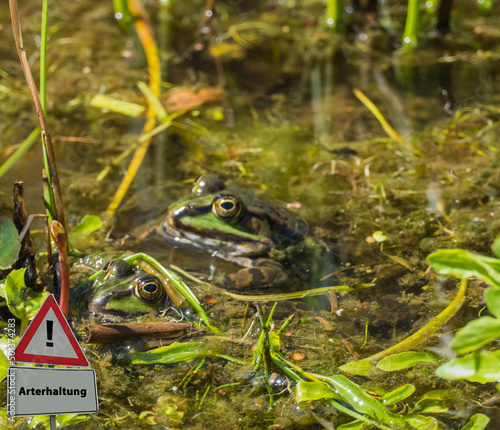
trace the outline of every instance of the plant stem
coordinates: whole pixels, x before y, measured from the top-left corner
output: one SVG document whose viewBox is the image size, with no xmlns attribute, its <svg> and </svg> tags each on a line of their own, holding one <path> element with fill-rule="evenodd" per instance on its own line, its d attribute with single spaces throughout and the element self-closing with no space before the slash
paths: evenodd
<svg viewBox="0 0 500 430">
<path fill-rule="evenodd" d="M 328 28 L 330 28 L 333 32 L 338 33 L 342 33 L 342 25 L 341 23 L 343 11 L 343 0 L 327 0 L 326 23 Z"/>
<path fill-rule="evenodd" d="M 377 119 L 388 136 L 390 137 L 400 144 L 401 146 L 415 154 L 420 154 L 419 150 L 404 140 L 396 131 L 387 121 L 382 114 L 375 104 L 362 92 L 358 89 L 355 88 L 353 91 L 355 95 L 370 111 Z"/>
<path fill-rule="evenodd" d="M 420 0 L 409 0 L 408 3 L 407 15 L 404 33 L 403 38 L 403 48 L 412 49 L 416 47 L 418 42 L 419 16 L 420 14 Z"/>
<path fill-rule="evenodd" d="M 46 59 L 47 49 L 47 37 L 48 15 L 48 0 L 43 0 L 42 9 L 41 34 L 40 59 L 40 98 L 42 109 L 46 114 L 46 77 L 47 63 Z"/>
<path fill-rule="evenodd" d="M 416 347 L 443 327 L 447 323 L 449 319 L 453 317 L 460 309 L 464 301 L 468 283 L 468 279 L 463 279 L 460 284 L 459 291 L 451 303 L 439 314 L 433 318 L 424 326 L 412 335 L 395 345 L 371 356 L 352 363 L 369 362 L 376 362 L 387 356 L 407 351 Z M 340 367 L 341 370 L 349 372 L 349 363 Z"/>
<path fill-rule="evenodd" d="M 67 235 L 63 226 L 57 221 L 52 221 L 50 229 L 52 237 L 53 237 L 57 248 L 59 252 L 59 260 L 61 277 L 60 292 L 60 297 L 59 304 L 64 315 L 66 318 L 68 315 L 69 293 L 69 266 L 67 252 Z"/>
<path fill-rule="evenodd" d="M 50 180 L 50 185 L 54 203 L 54 207 L 57 219 L 63 226 L 65 225 L 64 212 L 59 181 L 51 138 L 46 119 L 32 74 L 29 65 L 26 52 L 24 48 L 18 11 L 17 0 L 9 0 L 10 11 L 11 15 L 14 38 L 16 47 L 22 68 L 38 118 L 42 134 L 42 138 L 47 155 L 48 173 Z"/>
<path fill-rule="evenodd" d="M 161 90 L 160 63 L 158 52 L 152 29 L 147 19 L 147 15 L 139 0 L 128 0 L 128 8 L 134 20 L 134 25 L 146 54 L 149 72 L 149 88 L 156 99 L 159 98 Z M 122 201 L 138 171 L 149 147 L 151 139 L 147 139 L 141 143 L 135 152 L 127 170 L 127 172 L 106 211 L 111 219 Z M 146 115 L 147 119 L 143 129 L 143 133 L 148 133 L 154 129 L 156 122 L 155 112 L 152 104 L 149 103 Z"/>
</svg>

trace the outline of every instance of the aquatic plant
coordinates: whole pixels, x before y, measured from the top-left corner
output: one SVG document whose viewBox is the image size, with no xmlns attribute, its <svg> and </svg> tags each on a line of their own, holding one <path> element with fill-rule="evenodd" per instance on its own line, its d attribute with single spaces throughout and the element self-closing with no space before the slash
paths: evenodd
<svg viewBox="0 0 500 430">
<path fill-rule="evenodd" d="M 403 49 L 411 49 L 416 47 L 418 43 L 418 35 L 420 15 L 420 6 L 421 2 L 418 0 L 408 0 L 407 14 L 405 28 L 403 36 Z"/>
<path fill-rule="evenodd" d="M 427 262 L 436 272 L 446 275 L 452 275 L 462 279 L 474 277 L 486 281 L 489 285 L 484 292 L 484 299 L 488 310 L 494 316 L 483 316 L 471 321 L 456 333 L 450 347 L 459 354 L 467 354 L 462 357 L 454 359 L 444 364 L 436 370 L 437 375 L 444 378 L 456 380 L 463 379 L 478 383 L 494 382 L 500 380 L 500 351 L 483 350 L 475 352 L 495 340 L 500 338 L 500 259 L 485 256 L 458 249 L 442 249 L 428 256 Z M 492 246 L 495 256 L 500 257 L 500 238 L 496 238 Z"/>
<path fill-rule="evenodd" d="M 325 21 L 327 28 L 331 29 L 335 33 L 341 33 L 343 30 L 343 25 L 342 21 L 343 17 L 343 0 L 327 0 L 327 8 L 326 12 Z"/>
</svg>

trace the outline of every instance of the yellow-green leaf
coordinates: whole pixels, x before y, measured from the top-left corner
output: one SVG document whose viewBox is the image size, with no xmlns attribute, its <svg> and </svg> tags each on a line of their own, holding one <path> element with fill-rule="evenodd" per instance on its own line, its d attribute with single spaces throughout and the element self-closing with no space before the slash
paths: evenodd
<svg viewBox="0 0 500 430">
<path fill-rule="evenodd" d="M 494 318 L 489 316 L 485 316 L 470 322 L 464 327 L 457 332 L 450 346 L 453 349 L 460 354 L 463 354 L 477 350 L 482 346 L 500 337 L 500 319 Z"/>
<path fill-rule="evenodd" d="M 467 424 L 460 430 L 481 430 L 485 429 L 488 424 L 490 420 L 488 417 L 482 414 L 479 413 L 472 416 L 468 424 Z"/>
<path fill-rule="evenodd" d="M 409 351 L 407 352 L 403 352 L 398 354 L 394 354 L 384 358 L 378 362 L 377 367 L 384 371 L 388 372 L 393 371 L 404 369 L 416 366 L 417 364 L 433 362 L 437 360 L 437 358 L 431 354 L 420 352 Z"/>
<path fill-rule="evenodd" d="M 450 361 L 437 368 L 436 373 L 439 377 L 447 379 L 456 380 L 464 379 L 473 382 L 485 383 L 500 380 L 500 352 L 485 351 L 483 352 L 470 354 Z"/>
</svg>

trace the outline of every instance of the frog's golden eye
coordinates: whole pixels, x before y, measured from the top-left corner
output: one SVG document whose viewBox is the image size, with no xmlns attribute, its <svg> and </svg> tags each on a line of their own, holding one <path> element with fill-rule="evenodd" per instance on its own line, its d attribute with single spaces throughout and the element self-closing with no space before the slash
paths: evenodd
<svg viewBox="0 0 500 430">
<path fill-rule="evenodd" d="M 238 217 L 242 212 L 242 205 L 240 201 L 237 197 L 230 195 L 223 195 L 216 198 L 212 206 L 212 211 L 216 217 L 227 221 L 232 220 Z"/>
<path fill-rule="evenodd" d="M 122 277 L 129 275 L 132 272 L 131 267 L 125 260 L 113 260 L 104 265 L 103 271 L 105 278 L 111 275 Z"/>
<path fill-rule="evenodd" d="M 163 297 L 164 293 L 163 285 L 159 279 L 153 276 L 144 276 L 136 280 L 135 291 L 135 295 L 143 301 L 150 303 L 155 303 Z"/>
</svg>

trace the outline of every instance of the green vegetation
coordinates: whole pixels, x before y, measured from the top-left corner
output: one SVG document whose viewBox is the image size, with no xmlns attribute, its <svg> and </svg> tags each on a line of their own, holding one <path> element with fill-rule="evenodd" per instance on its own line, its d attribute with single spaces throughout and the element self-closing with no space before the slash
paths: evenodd
<svg viewBox="0 0 500 430">
<path fill-rule="evenodd" d="M 500 234 L 498 219 L 500 164 L 498 147 L 500 116 L 498 89 L 498 7 L 493 1 L 459 3 L 448 14 L 435 2 L 245 2 L 145 2 L 134 0 L 60 2 L 55 6 L 44 0 L 41 11 L 29 0 L 19 11 L 27 57 L 22 66 L 40 74 L 40 106 L 34 115 L 21 72 L 10 32 L 10 20 L 6 8 L 0 8 L 1 47 L 4 60 L 0 66 L 1 215 L 11 217 L 10 180 L 21 175 L 29 188 L 26 204 L 29 214 L 47 210 L 50 219 L 65 221 L 53 180 L 58 177 L 47 150 L 32 146 L 40 131 L 35 118 L 44 111 L 49 119 L 41 124 L 45 145 L 49 122 L 61 178 L 63 194 L 69 240 L 58 244 L 61 251 L 69 247 L 72 296 L 77 297 L 101 272 L 110 255 L 128 251 L 125 261 L 144 262 L 169 279 L 191 306 L 175 315 L 177 320 L 197 322 L 196 332 L 187 339 L 86 346 L 86 352 L 98 376 L 102 410 L 96 416 L 58 416 L 59 426 L 200 428 L 390 429 L 397 428 L 478 430 L 499 425 L 497 404 L 500 357 L 495 345 L 500 337 L 500 259 L 492 257 L 487 245 Z M 323 288 L 299 291 L 222 291 L 210 284 L 235 268 L 215 260 L 216 252 L 187 251 L 154 242 L 143 230 L 160 221 L 163 208 L 182 197 L 188 184 L 207 171 L 283 203 L 313 225 L 322 227 L 339 262 Z M 3 329 L 7 318 L 15 319 L 17 339 L 52 288 L 52 241 L 44 245 L 43 223 L 31 227 L 38 270 L 42 277 L 35 289 L 25 287 L 25 268 L 19 269 L 19 231 L 5 217 L 0 224 L 0 269 L 5 270 L 0 290 Z M 75 307 L 70 314 L 78 333 L 95 318 Z M 49 427 L 47 418 L 18 420 L 19 428 Z M 48 178 L 47 195 L 36 189 L 43 164 Z M 165 321 L 165 314 L 137 317 L 142 322 Z M 0 377 L 4 377 L 10 361 L 0 352 Z M 451 38 L 432 33 L 435 26 L 444 25 Z M 81 255 L 98 254 L 94 266 Z M 500 258 L 499 238 L 491 249 Z M 2 350 L 7 351 L 7 336 L 1 336 Z"/>
<path fill-rule="evenodd" d="M 438 376 L 448 379 L 458 380 L 463 379 L 478 383 L 497 382 L 500 378 L 500 352 L 484 350 L 474 352 L 493 341 L 500 338 L 500 259 L 488 257 L 461 250 L 440 250 L 426 258 L 428 262 L 438 273 L 453 275 L 462 279 L 473 277 L 484 280 L 491 286 L 485 289 L 484 298 L 488 311 L 494 316 L 484 316 L 471 321 L 456 333 L 450 347 L 459 354 L 468 354 L 463 357 L 452 360 L 438 368 L 436 372 Z M 500 258 L 500 238 L 497 238 L 493 244 L 492 251 Z"/>
</svg>

